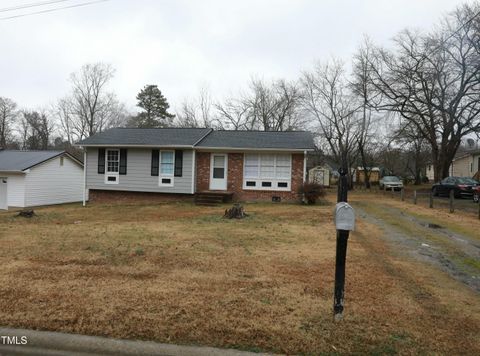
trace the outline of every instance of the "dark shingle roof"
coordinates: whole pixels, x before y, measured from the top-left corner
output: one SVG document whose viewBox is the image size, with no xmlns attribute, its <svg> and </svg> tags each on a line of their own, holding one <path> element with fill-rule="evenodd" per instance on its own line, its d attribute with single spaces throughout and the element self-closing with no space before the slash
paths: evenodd
<svg viewBox="0 0 480 356">
<path fill-rule="evenodd" d="M 27 151 L 5 150 L 0 150 L 0 171 L 13 171 L 20 172 L 27 169 L 39 164 L 47 160 L 62 154 L 65 151 Z"/>
<path fill-rule="evenodd" d="M 200 147 L 239 148 L 252 149 L 280 149 L 309 150 L 315 148 L 312 133 L 304 131 L 285 131 L 281 132 L 271 131 L 213 131 L 196 146 Z"/>
<path fill-rule="evenodd" d="M 312 133 L 303 131 L 287 131 L 283 132 L 265 131 L 215 131 L 205 128 L 167 128 L 151 129 L 129 128 L 115 128 L 92 136 L 77 143 L 80 146 L 158 146 L 190 146 L 216 148 L 251 149 L 281 149 L 304 150 L 314 149 L 314 143 Z"/>
<path fill-rule="evenodd" d="M 77 145 L 84 146 L 109 145 L 158 146 L 192 146 L 207 134 L 211 130 L 204 128 L 161 128 L 157 129 L 127 128 L 115 128 L 96 134 L 77 143 Z"/>
</svg>

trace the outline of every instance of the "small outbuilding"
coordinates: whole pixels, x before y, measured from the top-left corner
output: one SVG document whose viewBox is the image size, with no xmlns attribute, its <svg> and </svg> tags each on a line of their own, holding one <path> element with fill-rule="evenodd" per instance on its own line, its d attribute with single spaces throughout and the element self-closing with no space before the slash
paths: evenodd
<svg viewBox="0 0 480 356">
<path fill-rule="evenodd" d="M 309 170 L 309 182 L 314 183 L 320 184 L 324 186 L 330 186 L 330 171 L 329 167 L 325 166 L 318 166 Z"/>
<path fill-rule="evenodd" d="M 32 151 L 0 150 L 0 209 L 6 210 L 10 207 L 30 207 L 34 206 L 58 204 L 83 201 L 83 163 L 64 151 Z"/>
</svg>

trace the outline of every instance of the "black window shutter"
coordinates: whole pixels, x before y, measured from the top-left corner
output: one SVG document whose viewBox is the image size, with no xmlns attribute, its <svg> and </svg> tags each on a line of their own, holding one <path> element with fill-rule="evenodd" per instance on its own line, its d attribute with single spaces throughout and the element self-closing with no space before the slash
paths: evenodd
<svg viewBox="0 0 480 356">
<path fill-rule="evenodd" d="M 127 173 L 127 149 L 120 149 L 120 157 L 119 174 L 122 175 L 126 175 Z"/>
<path fill-rule="evenodd" d="M 104 174 L 105 172 L 105 149 L 101 148 L 99 149 L 98 150 L 98 171 L 97 169 L 98 174 Z"/>
<path fill-rule="evenodd" d="M 183 151 L 181 150 L 175 150 L 175 159 L 174 176 L 177 177 L 182 177 L 183 169 Z"/>
<path fill-rule="evenodd" d="M 151 176 L 158 176 L 159 174 L 159 150 L 152 150 L 151 170 Z"/>
</svg>

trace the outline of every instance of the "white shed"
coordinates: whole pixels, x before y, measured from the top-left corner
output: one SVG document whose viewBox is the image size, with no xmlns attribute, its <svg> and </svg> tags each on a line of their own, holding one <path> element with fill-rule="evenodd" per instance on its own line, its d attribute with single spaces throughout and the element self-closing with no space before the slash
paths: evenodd
<svg viewBox="0 0 480 356">
<path fill-rule="evenodd" d="M 0 209 L 7 209 L 11 207 L 30 207 L 34 206 L 58 204 L 82 201 L 83 197 L 83 164 L 65 151 L 26 151 L 0 150 Z"/>
<path fill-rule="evenodd" d="M 325 186 L 330 186 L 330 170 L 326 167 L 322 166 L 318 166 L 309 170 L 309 182 L 313 183 L 317 183 L 322 185 Z"/>
</svg>

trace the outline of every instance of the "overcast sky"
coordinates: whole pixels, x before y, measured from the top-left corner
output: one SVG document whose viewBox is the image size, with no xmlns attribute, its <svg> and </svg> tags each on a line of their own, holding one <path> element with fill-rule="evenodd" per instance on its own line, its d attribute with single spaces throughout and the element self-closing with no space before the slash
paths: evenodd
<svg viewBox="0 0 480 356">
<path fill-rule="evenodd" d="M 396 33 L 405 27 L 429 29 L 440 17 L 466 1 L 444 0 L 246 0 L 239 1 L 219 0 L 187 1 L 141 0 L 112 0 L 87 6 L 0 21 L 0 96 L 12 98 L 23 108 L 36 109 L 47 106 L 68 93 L 70 85 L 68 80 L 70 73 L 76 71 L 85 63 L 102 61 L 110 64 L 117 70 L 110 89 L 134 111 L 136 93 L 146 84 L 157 84 L 174 108 L 185 98 L 194 96 L 202 86 L 207 86 L 214 97 L 221 98 L 235 93 L 246 86 L 251 77 L 294 79 L 317 60 L 326 60 L 333 56 L 349 59 L 366 33 L 377 43 L 387 44 Z M 93 0 L 73 0 L 58 4 L 16 11 L 1 12 L 4 8 L 42 1 L 26 0 L 0 0 L 0 18 L 52 8 L 88 2 Z"/>
</svg>

